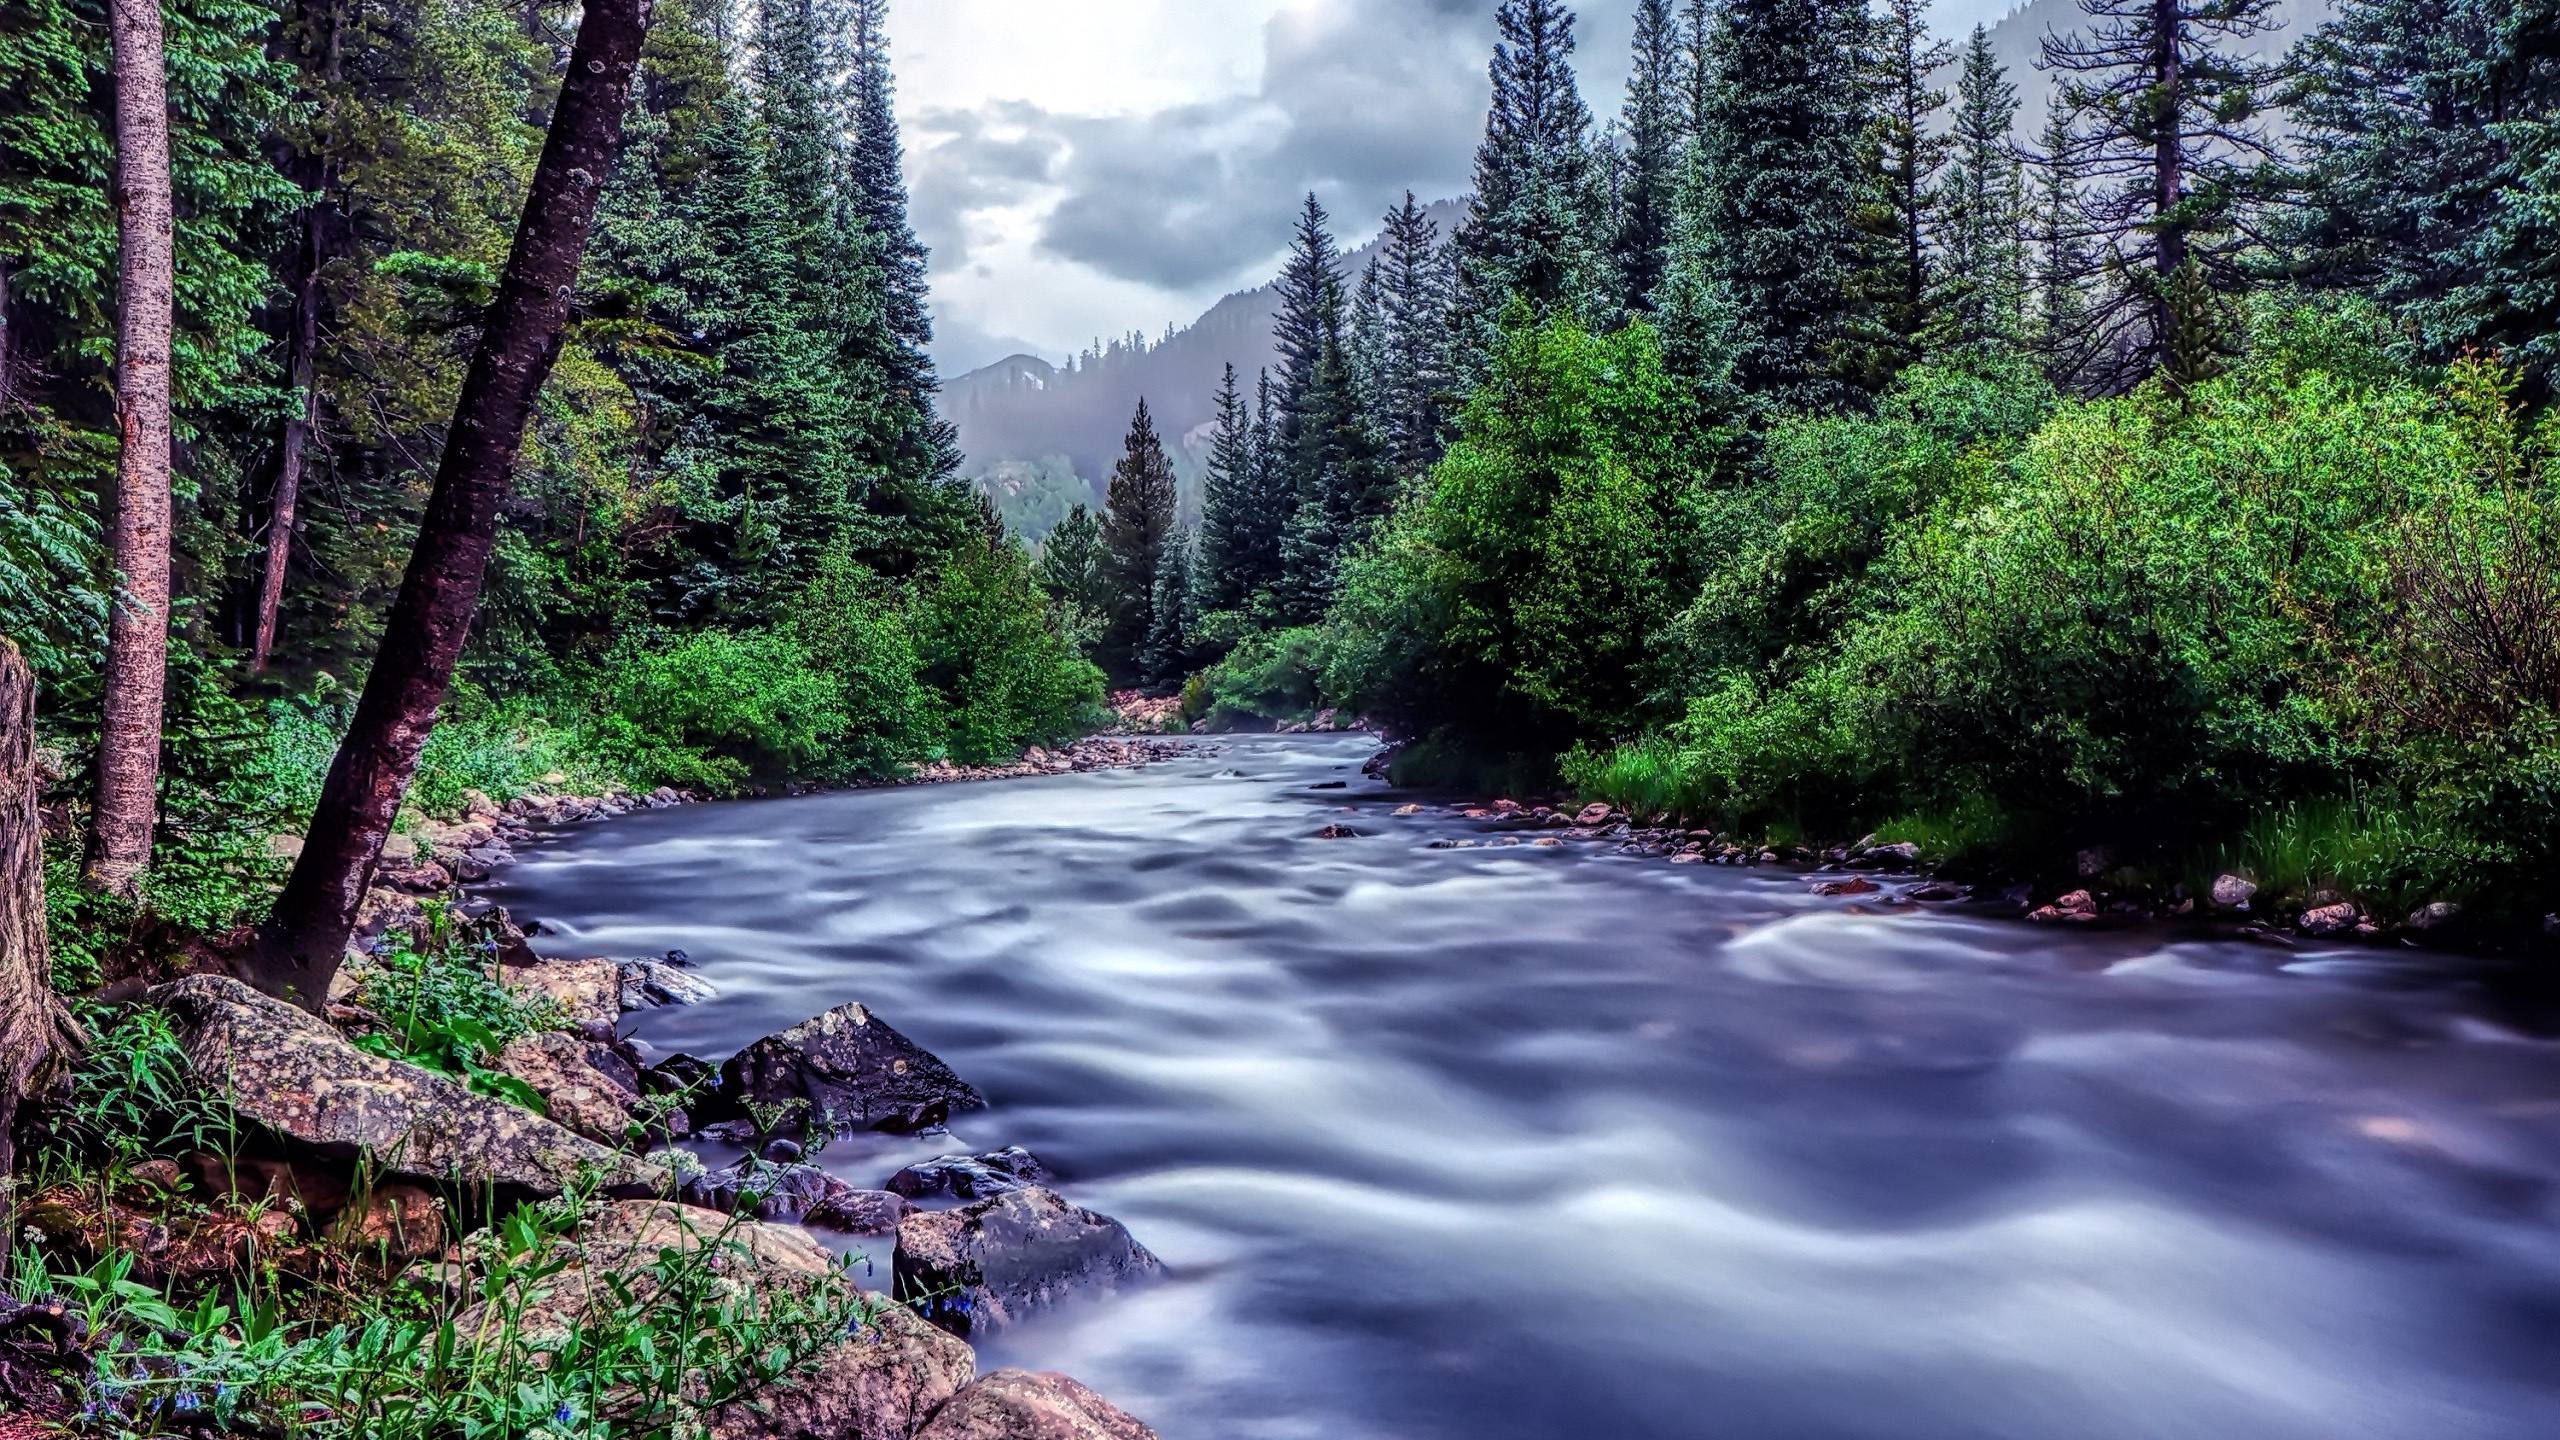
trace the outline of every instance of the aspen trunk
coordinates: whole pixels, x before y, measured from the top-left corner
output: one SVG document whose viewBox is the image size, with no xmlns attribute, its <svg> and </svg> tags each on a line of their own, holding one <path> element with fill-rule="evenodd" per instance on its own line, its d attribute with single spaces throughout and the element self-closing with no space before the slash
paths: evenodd
<svg viewBox="0 0 2560 1440">
<path fill-rule="evenodd" d="M 531 408 L 554 363 L 578 270 L 602 188 L 613 168 L 634 69 L 648 22 L 648 0 L 589 0 L 511 253 L 465 383 L 408 568 L 350 729 L 332 765 L 298 861 L 253 950 L 240 964 L 242 979 L 268 993 L 317 1011 L 340 964 L 395 813 L 405 795 L 468 636 L 496 531 L 497 508 L 508 490 Z"/>
<path fill-rule="evenodd" d="M 109 0 L 109 17 L 116 86 L 116 205 L 120 246 L 115 410 L 120 439 L 111 556 L 114 569 L 97 779 L 92 883 L 111 893 L 132 894 L 149 862 L 156 816 L 156 788 L 161 748 L 170 584 L 171 355 L 173 331 L 173 219 L 162 23 L 156 0 Z"/>
<path fill-rule="evenodd" d="M 12 1165 L 14 1120 L 19 1101 L 67 1052 L 75 1034 L 66 1011 L 52 993 L 46 928 L 40 803 L 42 784 L 34 763 L 33 721 L 35 686 L 33 675 L 13 644 L 0 638 L 0 1176 L 6 1176 Z"/>
</svg>

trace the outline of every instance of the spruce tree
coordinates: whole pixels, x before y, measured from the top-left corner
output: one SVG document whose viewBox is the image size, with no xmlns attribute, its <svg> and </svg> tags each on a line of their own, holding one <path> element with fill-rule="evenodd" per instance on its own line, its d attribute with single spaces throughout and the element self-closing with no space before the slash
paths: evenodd
<svg viewBox="0 0 2560 1440">
<path fill-rule="evenodd" d="M 1258 512 L 1263 502 L 1257 473 L 1252 414 L 1239 389 L 1234 365 L 1228 364 L 1217 397 L 1218 416 L 1203 482 L 1202 517 L 1196 540 L 1195 605 L 1203 613 L 1241 611 L 1277 575 L 1277 557 L 1265 539 L 1271 532 L 1265 516 Z"/>
<path fill-rule="evenodd" d="M 2526 0 L 2340 0 L 2332 17 L 2296 46 L 2289 115 L 2301 138 L 2303 161 L 2291 180 L 2296 207 L 2279 246 L 2291 275 L 2309 285 L 2366 291 L 2408 316 L 2434 353 L 2446 357 L 2468 346 L 2511 348 L 2547 364 L 2560 360 L 2560 282 L 2555 282 L 2551 163 L 2553 125 L 2560 120 L 2560 10 Z"/>
<path fill-rule="evenodd" d="M 1383 246 L 1363 286 L 1374 280 L 1375 338 L 1370 341 L 1368 397 L 1377 437 L 1396 476 L 1410 479 L 1428 469 L 1441 454 L 1454 381 L 1448 370 L 1448 320 L 1452 286 L 1449 251 L 1441 244 L 1438 228 L 1408 190 L 1401 205 L 1385 214 Z"/>
<path fill-rule="evenodd" d="M 1570 61 L 1574 46 L 1572 13 L 1558 0 L 1502 0 L 1495 17 L 1501 38 L 1490 67 L 1492 95 L 1485 136 L 1476 153 L 1473 201 L 1454 238 L 1457 276 L 1452 322 L 1452 360 L 1462 383 L 1480 379 L 1496 350 L 1503 315 L 1516 298 L 1536 317 L 1563 310 L 1599 322 L 1615 311 L 1615 286 L 1608 275 L 1605 199 L 1594 177 L 1590 146 L 1591 117 L 1579 94 Z"/>
<path fill-rule="evenodd" d="M 1626 150 L 1625 176 L 1616 207 L 1618 221 L 1612 247 L 1625 310 L 1648 313 L 1668 260 L 1681 152 L 1686 138 L 1681 95 L 1683 56 L 1673 0 L 1638 0 L 1631 72 L 1623 119 Z"/>
<path fill-rule="evenodd" d="M 1111 590 L 1109 620 L 1099 657 L 1106 672 L 1119 684 L 1144 681 L 1147 641 L 1158 632 L 1159 580 L 1175 530 L 1177 501 L 1175 475 L 1143 398 L 1136 407 L 1121 457 L 1109 481 L 1102 537 L 1105 567 Z"/>
<path fill-rule="evenodd" d="M 1716 329 L 1730 351 L 1733 383 L 1759 410 L 1825 410 L 1860 404 L 1864 393 L 1841 376 L 1854 311 L 1849 285 L 1860 258 L 1859 236 L 1850 219 L 1865 190 L 1855 147 L 1867 121 L 1860 50 L 1866 23 L 1863 9 L 1849 0 L 1732 0 L 1716 22 L 1704 128 L 1696 144 L 1672 274 L 1686 296 L 1681 330 Z"/>
<path fill-rule="evenodd" d="M 1291 457 L 1295 473 L 1295 505 L 1280 543 L 1281 573 L 1275 596 L 1280 616 L 1291 624 L 1308 624 L 1320 619 L 1339 589 L 1341 563 L 1346 553 L 1365 539 L 1372 523 L 1391 507 L 1395 479 L 1362 406 L 1339 328 L 1322 343 L 1315 374 L 1297 417 L 1302 424 Z"/>
<path fill-rule="evenodd" d="M 1869 88 L 1872 110 L 1860 149 L 1866 184 L 1855 218 L 1865 258 L 1850 286 L 1858 310 L 1849 344 L 1850 370 L 1869 390 L 1880 390 L 1904 367 L 1917 360 L 1936 329 L 1943 284 L 1933 244 L 1940 218 L 1939 176 L 1954 145 L 1936 119 L 1948 99 L 1930 80 L 1953 59 L 1954 47 L 1927 34 L 1927 0 L 1886 0 L 1872 27 Z"/>
<path fill-rule="evenodd" d="M 2098 270 L 2089 222 L 2083 212 L 2065 101 L 2057 95 L 2050 104 L 2035 166 L 2036 190 L 2033 221 L 2034 267 L 2030 340 L 2047 378 L 2060 388 L 2077 388 L 2090 361 L 2092 328 L 2087 322 L 2088 290 Z"/>
<path fill-rule="evenodd" d="M 1142 685 L 1152 690 L 1163 691 L 1178 688 L 1189 670 L 1189 654 L 1198 616 L 1192 598 L 1195 579 L 1197 530 L 1177 529 L 1168 537 L 1152 588 L 1149 628 L 1138 660 Z"/>
<path fill-rule="evenodd" d="M 2079 0 L 2092 24 L 2082 32 L 2044 37 L 2042 64 L 2063 76 L 2059 92 L 2070 117 L 2064 148 L 2084 189 L 2082 203 L 2098 234 L 2103 260 L 2117 284 L 2094 298 L 2081 322 L 2095 384 L 2122 389 L 2152 372 L 2170 351 L 2195 344 L 2173 334 L 2180 317 L 2201 313 L 2172 303 L 2173 278 L 2192 260 L 2216 289 L 2238 288 L 2248 238 L 2234 222 L 2253 172 L 2274 154 L 2259 116 L 2282 73 L 2279 67 L 2242 56 L 2240 48 L 2281 25 L 2273 0 Z"/>
<path fill-rule="evenodd" d="M 1944 338 L 1951 343 L 2015 342 L 2023 333 L 2026 286 L 2023 234 L 2025 223 L 2022 169 L 2011 138 L 2019 103 L 2018 93 L 1992 50 L 1987 27 L 1976 25 L 1965 52 L 1951 132 L 1952 160 L 1939 194 L 1938 246 L 1945 271 Z"/>
<path fill-rule="evenodd" d="M 1042 541 L 1033 569 L 1033 577 L 1049 598 L 1048 617 L 1052 630 L 1080 654 L 1089 658 L 1097 653 L 1109 623 L 1112 589 L 1102 541 L 1102 522 L 1080 503 Z"/>
</svg>

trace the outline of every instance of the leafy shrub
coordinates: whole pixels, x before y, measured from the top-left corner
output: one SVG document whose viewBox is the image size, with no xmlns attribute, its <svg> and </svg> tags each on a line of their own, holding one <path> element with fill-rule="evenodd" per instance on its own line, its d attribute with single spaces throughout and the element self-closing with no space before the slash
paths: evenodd
<svg viewBox="0 0 2560 1440">
<path fill-rule="evenodd" d="M 356 997 L 385 1027 L 360 1036 L 356 1044 L 376 1054 L 403 1060 L 462 1079 L 476 1092 L 512 1101 L 540 1113 L 546 1108 L 540 1096 L 519 1080 L 491 1069 L 501 1049 L 520 1036 L 560 1027 L 556 1005 L 506 989 L 490 974 L 497 946 L 458 929 L 442 904 L 428 905 L 423 935 L 394 930 L 386 947 L 363 970 Z"/>
<path fill-rule="evenodd" d="M 826 765 L 837 774 L 888 775 L 902 762 L 930 753 L 936 741 L 933 695 L 918 681 L 916 647 L 906 606 L 892 586 L 842 554 L 833 556 L 793 607 L 792 634 L 816 667 L 834 679 L 839 689 L 846 730 Z"/>
<path fill-rule="evenodd" d="M 1104 695 L 1102 674 L 1050 629 L 1044 617 L 1045 597 L 1033 580 L 1029 562 L 1017 545 L 1004 541 L 963 547 L 914 601 L 914 631 L 920 678 L 939 696 L 944 747 L 952 758 L 968 764 L 1010 759 L 1029 744 L 1059 744 L 1094 723 Z"/>
<path fill-rule="evenodd" d="M 843 690 L 798 641 L 783 633 L 706 630 L 654 645 L 638 637 L 626 639 L 607 660 L 604 686 L 606 742 L 615 761 L 643 781 L 733 790 L 751 775 L 782 775 L 825 761 L 848 727 Z"/>
<path fill-rule="evenodd" d="M 65 1099 L 45 1113 L 42 1151 L 50 1162 L 74 1168 L 95 1161 L 128 1163 L 144 1157 L 230 1149 L 237 1122 L 225 1098 L 210 1092 L 196 1077 L 166 1013 L 146 1006 L 119 1011 L 84 1005 L 79 1015 L 88 1033 L 63 1092 Z"/>
<path fill-rule="evenodd" d="M 1186 691 L 1184 713 L 1201 730 L 1222 731 L 1308 720 L 1323 706 L 1319 682 L 1324 655 L 1322 635 L 1312 627 L 1248 633 L 1225 658 L 1196 677 L 1197 694 Z"/>
</svg>

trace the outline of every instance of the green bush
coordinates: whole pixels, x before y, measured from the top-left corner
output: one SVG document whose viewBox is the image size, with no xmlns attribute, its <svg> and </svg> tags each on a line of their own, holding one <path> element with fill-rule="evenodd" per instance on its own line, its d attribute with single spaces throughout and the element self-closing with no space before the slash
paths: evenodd
<svg viewBox="0 0 2560 1440">
<path fill-rule="evenodd" d="M 965 764 L 1010 760 L 1029 744 L 1061 744 L 1096 723 L 1104 695 L 1103 675 L 1048 626 L 1046 598 L 1033 579 L 1029 562 L 1018 546 L 1008 540 L 964 547 L 915 599 L 914 631 L 921 678 L 938 696 L 943 744 L 950 757 Z"/>
<path fill-rule="evenodd" d="M 791 636 L 771 631 L 739 633 L 709 630 L 655 642 L 627 638 L 606 661 L 603 698 L 610 758 L 643 781 L 730 791 L 754 776 L 779 777 L 824 765 L 849 730 L 843 687 Z"/>
<path fill-rule="evenodd" d="M 1325 639 L 1316 629 L 1304 627 L 1247 633 L 1222 660 L 1195 678 L 1196 693 L 1186 690 L 1184 715 L 1198 729 L 1217 732 L 1310 720 L 1323 706 L 1320 684 Z"/>
<path fill-rule="evenodd" d="M 934 696 L 919 680 L 916 648 L 906 603 L 890 585 L 845 555 L 833 555 L 793 607 L 792 634 L 815 666 L 836 681 L 846 728 L 825 768 L 835 775 L 891 775 L 899 763 L 932 753 L 937 740 Z"/>
</svg>

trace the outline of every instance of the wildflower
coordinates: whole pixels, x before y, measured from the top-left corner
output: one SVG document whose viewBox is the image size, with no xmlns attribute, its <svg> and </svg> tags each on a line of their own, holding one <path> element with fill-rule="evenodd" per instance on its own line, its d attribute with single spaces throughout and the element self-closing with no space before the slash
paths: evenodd
<svg viewBox="0 0 2560 1440">
<path fill-rule="evenodd" d="M 199 1402 L 197 1395 L 191 1390 L 181 1390 L 173 1397 L 173 1407 L 181 1413 L 192 1412 L 198 1408 Z"/>
<path fill-rule="evenodd" d="M 573 1409 L 568 1403 L 562 1402 L 556 1407 L 552 1417 L 555 1424 L 564 1427 L 571 1425 L 575 1417 Z"/>
</svg>

